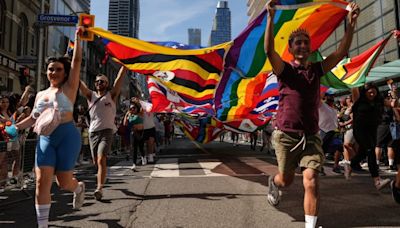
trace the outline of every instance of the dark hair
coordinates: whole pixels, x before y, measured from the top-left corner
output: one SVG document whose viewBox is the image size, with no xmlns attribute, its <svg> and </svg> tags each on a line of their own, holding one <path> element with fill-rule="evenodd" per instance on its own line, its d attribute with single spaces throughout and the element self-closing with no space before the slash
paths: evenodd
<svg viewBox="0 0 400 228">
<path fill-rule="evenodd" d="M 301 36 L 299 35 L 303 35 L 306 36 L 310 41 L 310 36 L 308 32 L 308 31 L 303 28 L 299 28 L 293 31 L 292 32 L 289 37 L 288 43 L 290 48 L 293 41 L 295 38 L 296 37 Z"/>
<path fill-rule="evenodd" d="M 11 105 L 10 107 L 11 101 L 10 100 L 10 96 L 4 95 L 0 95 L 0 100 L 5 99 L 7 99 L 9 101 L 9 105 L 7 110 L 5 111 L 9 114 L 7 115 L 11 115 L 11 113 L 12 113 L 10 109 Z"/>
<path fill-rule="evenodd" d="M 70 72 L 71 66 L 71 61 L 69 57 L 65 56 L 60 57 L 56 57 L 52 56 L 53 57 L 48 57 L 46 61 L 46 69 L 47 69 L 49 64 L 51 63 L 58 62 L 62 64 L 63 64 L 66 75 L 65 81 L 67 80 Z"/>
</svg>

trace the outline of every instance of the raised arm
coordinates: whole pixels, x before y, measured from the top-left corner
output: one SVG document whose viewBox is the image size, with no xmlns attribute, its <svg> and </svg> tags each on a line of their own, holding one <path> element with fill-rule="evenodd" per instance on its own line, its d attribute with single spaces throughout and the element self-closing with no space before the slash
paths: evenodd
<svg viewBox="0 0 400 228">
<path fill-rule="evenodd" d="M 358 87 L 354 88 L 351 89 L 353 103 L 357 101 L 359 99 L 360 95 L 360 91 Z"/>
<path fill-rule="evenodd" d="M 356 3 L 352 2 L 349 6 L 350 6 L 350 10 L 348 13 L 347 21 L 348 19 L 346 31 L 341 41 L 338 49 L 327 57 L 327 58 L 322 61 L 322 65 L 324 72 L 324 73 L 328 72 L 338 64 L 347 54 L 351 45 L 354 31 L 356 25 L 357 19 L 360 13 L 360 11 L 359 7 Z"/>
<path fill-rule="evenodd" d="M 277 76 L 283 71 L 284 67 L 284 62 L 276 51 L 274 45 L 274 26 L 273 22 L 275 13 L 275 9 L 274 8 L 277 1 L 275 0 L 270 0 L 266 5 L 268 13 L 265 34 L 265 38 L 264 42 L 265 52 L 267 55 L 268 59 L 270 62 L 274 72 Z"/>
<path fill-rule="evenodd" d="M 123 75 L 124 77 L 127 71 L 127 68 L 126 68 L 123 66 L 122 65 L 118 73 L 117 77 L 115 81 L 112 89 L 111 92 L 112 99 L 115 101 L 118 96 L 119 96 L 122 84 L 123 84 Z"/>
<path fill-rule="evenodd" d="M 91 101 L 92 91 L 89 89 L 88 88 L 86 84 L 81 80 L 80 82 L 79 89 L 82 95 L 89 101 Z"/>
<path fill-rule="evenodd" d="M 82 27 L 78 27 L 75 33 L 75 40 L 73 54 L 71 64 L 71 68 L 68 79 L 66 83 L 69 91 L 70 97 L 75 97 L 75 99 L 71 101 L 75 102 L 76 97 L 76 93 L 78 89 L 79 85 L 80 78 L 80 74 L 82 58 L 82 51 L 80 38 L 80 34 L 83 32 L 84 28 Z"/>
</svg>

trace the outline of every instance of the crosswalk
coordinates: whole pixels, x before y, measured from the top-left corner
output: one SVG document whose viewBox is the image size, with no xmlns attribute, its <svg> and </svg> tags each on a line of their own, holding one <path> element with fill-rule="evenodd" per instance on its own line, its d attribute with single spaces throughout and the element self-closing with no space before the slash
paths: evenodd
<svg viewBox="0 0 400 228">
<path fill-rule="evenodd" d="M 243 157 L 221 158 L 205 158 L 179 157 L 167 156 L 158 159 L 156 163 L 143 166 L 136 166 L 135 171 L 131 171 L 132 161 L 121 161 L 109 168 L 108 177 L 112 179 L 115 178 L 127 177 L 144 178 L 164 178 L 187 177 L 224 177 L 231 176 L 235 177 L 260 176 L 275 174 L 277 171 L 277 165 L 264 157 Z M 323 168 L 327 176 L 336 176 L 340 175 L 332 171 L 331 164 L 329 164 Z M 359 173 L 353 173 L 353 176 L 368 176 L 369 174 L 366 169 L 365 172 Z M 394 175 L 385 170 L 381 170 L 383 175 Z"/>
<path fill-rule="evenodd" d="M 276 172 L 276 166 L 269 163 L 258 158 L 249 157 L 222 159 L 215 158 L 213 159 L 206 158 L 202 159 L 180 158 L 165 158 L 159 158 L 155 164 L 149 164 L 145 166 L 137 166 L 135 173 L 130 169 L 132 165 L 132 161 L 122 161 L 109 168 L 109 178 L 127 176 L 139 176 L 147 178 L 160 178 L 183 177 L 214 177 L 237 176 L 255 176 L 266 175 L 267 173 Z"/>
</svg>

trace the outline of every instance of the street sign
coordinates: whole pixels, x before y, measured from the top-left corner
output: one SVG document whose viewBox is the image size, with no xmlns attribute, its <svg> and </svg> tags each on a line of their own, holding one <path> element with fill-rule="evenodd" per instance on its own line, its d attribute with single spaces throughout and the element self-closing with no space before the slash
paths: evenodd
<svg viewBox="0 0 400 228">
<path fill-rule="evenodd" d="M 23 65 L 36 65 L 38 61 L 37 57 L 33 56 L 19 56 L 21 57 L 17 57 L 17 63 Z"/>
<path fill-rule="evenodd" d="M 69 15 L 65 15 L 45 14 L 39 14 L 38 17 L 38 22 L 39 24 L 52 25 L 57 25 L 72 26 L 76 26 L 76 25 L 78 22 L 78 16 Z"/>
</svg>

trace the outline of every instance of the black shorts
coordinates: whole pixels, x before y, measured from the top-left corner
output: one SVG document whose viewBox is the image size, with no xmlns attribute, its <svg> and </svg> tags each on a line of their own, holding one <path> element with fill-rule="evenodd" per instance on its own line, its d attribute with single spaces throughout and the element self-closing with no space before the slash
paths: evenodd
<svg viewBox="0 0 400 228">
<path fill-rule="evenodd" d="M 390 131 L 389 125 L 387 124 L 381 124 L 383 125 L 379 125 L 377 129 L 377 142 L 376 146 L 379 147 L 391 147 L 393 146 L 393 142 L 392 137 Z"/>
<path fill-rule="evenodd" d="M 152 128 L 148 129 L 144 129 L 143 137 L 144 141 L 146 141 L 151 137 L 153 137 L 154 140 L 156 137 L 156 132 L 155 127 Z"/>
</svg>

